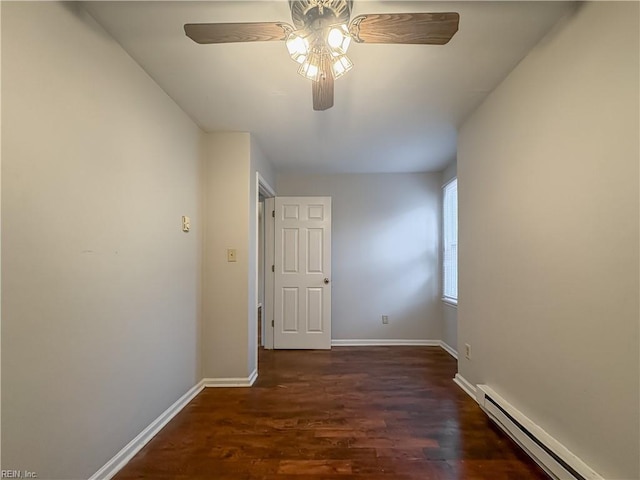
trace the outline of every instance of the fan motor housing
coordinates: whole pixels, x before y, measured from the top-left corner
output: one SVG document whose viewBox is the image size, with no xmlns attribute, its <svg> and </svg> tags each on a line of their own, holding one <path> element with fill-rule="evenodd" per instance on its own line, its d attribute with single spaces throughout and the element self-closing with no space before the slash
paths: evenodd
<svg viewBox="0 0 640 480">
<path fill-rule="evenodd" d="M 289 0 L 293 23 L 299 29 L 307 27 L 314 29 L 323 27 L 332 24 L 340 23 L 344 24 L 348 23 L 351 14 L 352 0 Z"/>
</svg>

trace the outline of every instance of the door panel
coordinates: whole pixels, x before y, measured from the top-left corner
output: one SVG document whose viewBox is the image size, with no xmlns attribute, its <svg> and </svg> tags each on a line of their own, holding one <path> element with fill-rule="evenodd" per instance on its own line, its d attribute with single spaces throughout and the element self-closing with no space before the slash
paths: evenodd
<svg viewBox="0 0 640 480">
<path fill-rule="evenodd" d="M 323 292 L 322 288 L 307 288 L 307 318 L 308 324 L 306 329 L 310 332 L 321 332 L 323 323 L 322 314 L 322 302 Z"/>
<path fill-rule="evenodd" d="M 298 288 L 292 287 L 286 287 L 282 289 L 282 317 L 283 321 L 282 330 L 285 332 L 298 332 Z"/>
<path fill-rule="evenodd" d="M 298 273 L 298 260 L 300 255 L 299 248 L 299 229 L 286 228 L 282 230 L 282 267 L 284 272 L 294 274 Z"/>
<path fill-rule="evenodd" d="M 331 343 L 331 197 L 276 197 L 275 204 L 275 288 L 274 347 L 281 349 L 330 349 Z"/>
<path fill-rule="evenodd" d="M 308 240 L 307 251 L 308 249 L 307 262 L 307 273 L 323 273 L 323 252 L 324 230 L 319 228 L 311 228 L 307 230 Z"/>
</svg>

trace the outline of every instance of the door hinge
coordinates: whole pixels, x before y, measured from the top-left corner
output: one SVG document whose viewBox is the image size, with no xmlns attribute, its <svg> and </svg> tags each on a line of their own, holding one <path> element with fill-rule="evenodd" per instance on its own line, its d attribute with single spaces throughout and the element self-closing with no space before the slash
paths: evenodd
<svg viewBox="0 0 640 480">
<path fill-rule="evenodd" d="M 275 273 L 275 265 L 272 265 L 271 271 Z"/>
<path fill-rule="evenodd" d="M 275 210 L 272 210 L 272 217 L 275 218 Z"/>
<path fill-rule="evenodd" d="M 274 327 L 274 320 L 271 321 L 271 326 Z"/>
</svg>

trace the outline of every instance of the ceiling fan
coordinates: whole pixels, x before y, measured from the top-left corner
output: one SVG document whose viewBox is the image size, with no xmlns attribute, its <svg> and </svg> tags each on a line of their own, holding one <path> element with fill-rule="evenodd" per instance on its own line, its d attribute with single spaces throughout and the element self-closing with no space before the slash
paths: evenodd
<svg viewBox="0 0 640 480">
<path fill-rule="evenodd" d="M 339 78 L 352 68 L 353 64 L 346 54 L 352 40 L 356 43 L 409 44 L 425 44 L 442 45 L 447 43 L 458 30 L 459 14 L 454 12 L 381 14 L 370 14 L 360 15 L 350 20 L 353 0 L 288 0 L 294 26 L 283 22 L 217 23 L 184 24 L 186 36 L 200 44 L 207 44 L 264 41 L 285 41 L 286 47 L 292 59 L 300 64 L 298 72 L 312 81 L 313 108 L 320 111 L 332 108 L 334 101 L 334 79 Z"/>
</svg>

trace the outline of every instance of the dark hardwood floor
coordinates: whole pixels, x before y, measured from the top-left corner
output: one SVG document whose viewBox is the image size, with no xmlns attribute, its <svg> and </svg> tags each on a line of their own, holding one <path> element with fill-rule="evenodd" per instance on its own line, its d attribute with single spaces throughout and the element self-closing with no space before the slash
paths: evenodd
<svg viewBox="0 0 640 480">
<path fill-rule="evenodd" d="M 119 480 L 142 479 L 311 479 L 361 479 L 376 480 L 443 479 L 486 480 L 549 479 L 546 475 L 501 432 L 489 422 L 477 405 L 451 380 L 456 372 L 456 361 L 438 347 L 339 347 L 329 351 L 260 351 L 259 378 L 252 388 L 208 388 L 203 391 L 170 422 L 115 478 Z"/>
</svg>

